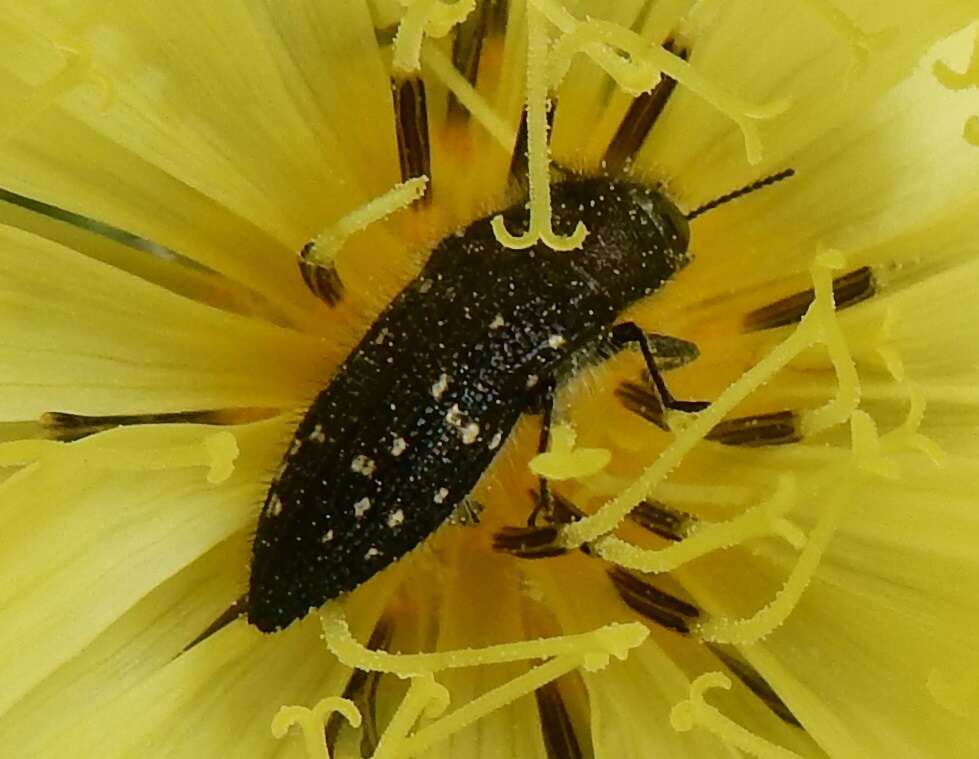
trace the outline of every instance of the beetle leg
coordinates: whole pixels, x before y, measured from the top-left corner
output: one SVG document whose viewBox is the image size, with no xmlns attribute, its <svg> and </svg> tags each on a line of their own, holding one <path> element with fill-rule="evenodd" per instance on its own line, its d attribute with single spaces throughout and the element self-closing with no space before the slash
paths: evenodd
<svg viewBox="0 0 979 759">
<path fill-rule="evenodd" d="M 700 411 L 708 406 L 710 402 L 702 401 L 689 401 L 676 399 L 670 392 L 657 365 L 655 353 L 651 344 L 651 338 L 658 338 L 662 336 L 649 336 L 642 330 L 640 326 L 632 322 L 624 322 L 613 327 L 611 332 L 610 341 L 612 346 L 619 349 L 631 344 L 638 344 L 646 364 L 647 369 L 665 408 L 689 413 Z"/>
<path fill-rule="evenodd" d="M 549 447 L 550 432 L 552 423 L 554 398 L 556 383 L 555 378 L 551 377 L 541 381 L 540 389 L 534 398 L 532 409 L 542 415 L 542 419 L 537 450 L 538 454 L 546 452 Z M 534 527 L 538 516 L 542 513 L 546 516 L 551 513 L 551 496 L 547 479 L 543 477 L 539 477 L 538 499 L 528 519 L 528 526 Z"/>
</svg>

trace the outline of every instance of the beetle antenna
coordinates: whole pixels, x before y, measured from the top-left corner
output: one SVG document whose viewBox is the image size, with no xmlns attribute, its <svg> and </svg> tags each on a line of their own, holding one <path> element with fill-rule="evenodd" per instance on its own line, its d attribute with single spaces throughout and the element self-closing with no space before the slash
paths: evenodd
<svg viewBox="0 0 979 759">
<path fill-rule="evenodd" d="M 686 214 L 686 219 L 690 221 L 705 213 L 733 200 L 793 176 L 796 170 L 789 168 L 754 182 L 739 189 L 735 190 L 716 198 Z"/>
</svg>

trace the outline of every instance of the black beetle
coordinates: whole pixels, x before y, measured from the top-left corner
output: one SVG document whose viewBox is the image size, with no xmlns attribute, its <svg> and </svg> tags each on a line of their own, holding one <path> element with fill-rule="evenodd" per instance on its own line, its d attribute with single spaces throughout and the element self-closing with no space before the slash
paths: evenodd
<svg viewBox="0 0 979 759">
<path fill-rule="evenodd" d="M 629 345 L 639 346 L 664 407 L 694 412 L 706 404 L 674 400 L 656 368 L 657 354 L 688 361 L 697 349 L 685 341 L 648 335 L 633 322 L 616 323 L 625 308 L 657 291 L 688 262 L 688 219 L 660 190 L 630 181 L 572 176 L 552 185 L 554 231 L 567 235 L 581 219 L 589 231 L 582 248 L 559 253 L 540 243 L 528 250 L 508 250 L 497 241 L 486 217 L 438 243 L 423 269 L 382 312 L 307 411 L 266 497 L 254 543 L 247 606 L 248 620 L 264 632 L 278 630 L 341 593 L 357 587 L 423 541 L 465 500 L 490 464 L 523 413 L 544 413 L 541 448 L 546 447 L 553 391 L 586 360 L 602 359 Z M 523 202 L 503 212 L 508 230 L 527 228 L 527 210 Z M 547 509 L 547 484 L 543 482 L 539 508 Z"/>
</svg>

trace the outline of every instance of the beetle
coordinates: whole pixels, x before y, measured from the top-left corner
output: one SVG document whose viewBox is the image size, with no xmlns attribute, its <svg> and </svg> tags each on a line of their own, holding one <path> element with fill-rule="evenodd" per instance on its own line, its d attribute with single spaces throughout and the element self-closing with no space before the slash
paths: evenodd
<svg viewBox="0 0 979 759">
<path fill-rule="evenodd" d="M 569 233 L 580 219 L 590 231 L 580 249 L 560 253 L 539 242 L 529 250 L 509 250 L 496 240 L 487 216 L 439 242 L 422 270 L 384 309 L 308 409 L 268 491 L 254 540 L 247 605 L 248 620 L 262 631 L 277 631 L 330 599 L 355 588 L 427 539 L 465 501 L 524 413 L 543 413 L 540 449 L 546 449 L 554 392 L 587 361 L 602 360 L 629 346 L 638 347 L 664 407 L 695 412 L 707 403 L 674 399 L 661 376 L 656 357 L 685 361 L 697 355 L 690 342 L 646 334 L 636 323 L 618 321 L 625 308 L 656 293 L 690 261 L 688 218 L 658 189 L 635 182 L 599 177 L 570 176 L 552 185 L 553 224 L 557 233 Z M 526 205 L 520 202 L 502 213 L 509 229 L 528 225 Z M 542 481 L 539 503 L 529 521 L 548 509 L 547 483 Z"/>
</svg>

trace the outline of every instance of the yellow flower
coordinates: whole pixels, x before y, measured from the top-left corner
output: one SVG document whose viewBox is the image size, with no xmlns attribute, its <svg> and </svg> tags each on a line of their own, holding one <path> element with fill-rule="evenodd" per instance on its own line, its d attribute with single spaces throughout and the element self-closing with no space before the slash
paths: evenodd
<svg viewBox="0 0 979 759">
<path fill-rule="evenodd" d="M 732 756 L 969 757 L 979 755 L 979 55 L 973 2 L 4 2 L 0 21 L 0 745 L 11 756 Z M 548 149 L 556 170 L 605 171 L 662 186 L 688 212 L 716 197 L 790 167 L 796 176 L 724 205 L 692 221 L 692 264 L 630 315 L 644 327 L 697 343 L 699 357 L 667 375 L 678 396 L 715 402 L 702 414 L 663 418 L 636 354 L 585 372 L 560 395 L 562 427 L 534 470 L 554 476 L 554 491 L 587 515 L 551 534 L 562 555 L 532 560 L 493 548 L 524 538 L 538 421 L 528 417 L 475 493 L 484 508 L 479 526 L 445 525 L 415 553 L 281 633 L 263 635 L 240 619 L 194 642 L 247 588 L 248 558 L 260 506 L 301 412 L 360 338 L 372 318 L 418 270 L 423 254 L 452 231 L 519 198 L 521 114 L 527 109 L 532 230 L 559 248 L 546 208 Z M 313 237 L 335 259 L 343 301 L 333 309 L 308 291 L 295 254 Z M 430 162 L 404 147 L 427 133 L 396 117 L 391 84 L 424 81 Z M 361 218 L 421 165 L 431 196 L 411 208 Z M 545 94 L 557 104 L 547 135 Z"/>
</svg>

